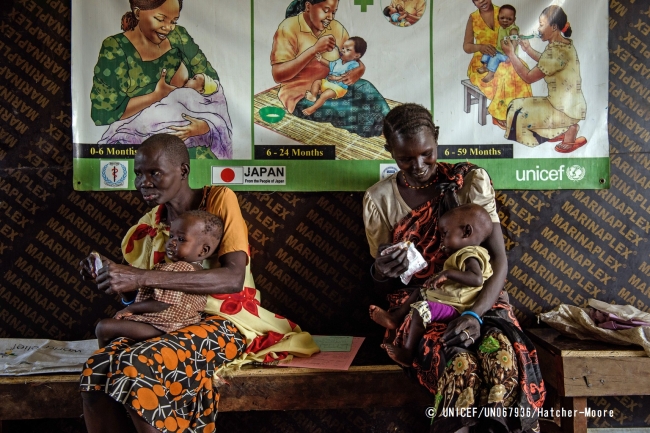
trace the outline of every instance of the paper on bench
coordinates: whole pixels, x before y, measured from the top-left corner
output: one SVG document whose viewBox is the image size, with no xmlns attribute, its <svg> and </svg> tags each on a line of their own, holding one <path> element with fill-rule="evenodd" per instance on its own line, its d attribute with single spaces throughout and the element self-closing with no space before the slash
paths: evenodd
<svg viewBox="0 0 650 433">
<path fill-rule="evenodd" d="M 348 352 L 351 350 L 353 338 L 352 336 L 324 336 L 312 335 L 312 338 L 319 348 L 321 352 Z"/>
<path fill-rule="evenodd" d="M 0 375 L 22 375 L 69 372 L 74 373 L 81 372 L 83 364 L 98 348 L 97 340 L 67 341 L 61 341 L 45 339 L 21 339 L 0 339 Z"/>
<path fill-rule="evenodd" d="M 279 366 L 288 367 L 297 367 L 321 369 L 336 370 L 348 370 L 352 362 L 365 338 L 363 337 L 353 337 L 350 352 L 320 352 L 315 354 L 310 357 L 303 358 L 294 356 L 290 361 L 281 360 L 278 364 Z"/>
</svg>

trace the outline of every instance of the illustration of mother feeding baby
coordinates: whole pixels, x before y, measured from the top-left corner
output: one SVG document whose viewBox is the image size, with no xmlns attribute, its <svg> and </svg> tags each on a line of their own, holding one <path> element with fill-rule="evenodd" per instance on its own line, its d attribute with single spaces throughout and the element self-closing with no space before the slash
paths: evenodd
<svg viewBox="0 0 650 433">
<path fill-rule="evenodd" d="M 103 42 L 94 71 L 91 95 L 91 117 L 96 126 L 109 125 L 98 144 L 139 144 L 151 135 L 159 133 L 169 133 L 182 139 L 188 148 L 206 146 L 218 159 L 232 159 L 232 125 L 223 88 L 216 71 L 184 27 L 177 25 L 184 0 L 129 0 L 131 10 L 122 16 L 121 25 L 123 32 L 106 38 Z"/>
<path fill-rule="evenodd" d="M 297 117 L 321 123 L 330 123 L 334 126 L 365 137 L 381 136 L 384 116 L 390 111 L 387 102 L 371 82 L 361 79 L 365 71 L 365 66 L 361 60 L 367 46 L 362 37 L 351 37 L 343 25 L 335 19 L 340 0 L 292 0 L 286 10 L 286 19 L 280 23 L 274 36 L 270 57 L 274 82 L 281 84 L 278 97 L 287 111 Z"/>
</svg>

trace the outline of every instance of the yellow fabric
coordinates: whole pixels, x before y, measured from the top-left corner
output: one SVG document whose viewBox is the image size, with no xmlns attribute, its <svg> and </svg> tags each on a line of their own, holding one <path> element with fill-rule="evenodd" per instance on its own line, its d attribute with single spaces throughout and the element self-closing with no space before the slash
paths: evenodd
<svg viewBox="0 0 650 433">
<path fill-rule="evenodd" d="M 342 97 L 347 93 L 347 89 L 344 88 L 340 86 L 325 79 L 321 80 L 321 92 L 324 92 L 329 89 L 330 90 L 334 91 L 336 96 L 332 99 L 338 99 Z"/>
<path fill-rule="evenodd" d="M 242 292 L 226 295 L 218 295 L 222 300 L 209 295 L 205 309 L 206 313 L 219 315 L 231 321 L 246 339 L 247 347 L 255 343 L 257 337 L 263 338 L 271 332 L 283 335 L 282 341 L 254 353 L 246 353 L 223 368 L 238 368 L 243 364 L 255 361 L 264 362 L 267 355 L 274 359 L 277 352 L 287 352 L 291 355 L 306 357 L 318 352 L 319 348 L 308 333 L 302 332 L 299 326 L 282 317 L 262 308 L 260 294 L 255 288 L 249 261 L 246 267 L 244 286 Z M 220 217 L 224 223 L 224 232 L 218 252 L 203 263 L 204 268 L 216 268 L 221 266 L 217 258 L 229 252 L 243 251 L 248 254 L 248 230 L 240 210 L 236 196 L 233 191 L 226 187 L 206 187 L 204 194 L 208 194 L 205 200 L 205 210 Z M 137 225 L 129 229 L 122 243 L 123 255 L 129 264 L 142 269 L 153 269 L 156 252 L 159 259 L 165 251 L 164 245 L 169 237 L 169 227 L 160 222 L 161 208 L 160 205 L 143 216 Z M 223 311 L 225 307 L 240 304 L 239 310 L 231 314 Z M 140 237 L 143 232 L 147 236 Z M 233 311 L 231 306 L 227 311 Z"/>
<path fill-rule="evenodd" d="M 272 65 L 286 62 L 294 59 L 315 44 L 319 38 L 329 35 L 333 35 L 338 47 L 342 47 L 344 42 L 349 38 L 347 31 L 338 21 L 333 20 L 327 28 L 316 37 L 306 22 L 302 12 L 299 15 L 285 19 L 279 26 L 274 36 L 273 44 L 270 59 Z M 329 68 L 319 62 L 314 58 L 289 81 L 282 83 L 278 95 L 279 99 L 290 113 L 294 111 L 296 104 L 305 96 L 305 92 L 310 89 L 313 82 L 326 77 L 329 73 Z M 339 59 L 338 49 L 327 52 L 321 53 L 323 58 L 329 61 L 334 61 Z"/>
<path fill-rule="evenodd" d="M 370 187 L 365 193 L 363 201 L 363 209 L 364 223 L 371 256 L 376 258 L 379 245 L 392 243 L 392 236 L 393 230 L 397 223 L 412 211 L 401 196 L 398 190 L 396 180 L 397 174 L 394 174 Z M 490 215 L 492 222 L 500 223 L 496 207 L 495 193 L 487 173 L 484 169 L 474 169 L 466 175 L 463 186 L 457 193 L 460 204 L 474 203 L 482 206 Z"/>
<path fill-rule="evenodd" d="M 548 100 L 557 110 L 574 119 L 586 119 L 586 102 L 581 87 L 580 66 L 576 50 L 571 40 L 568 44 L 558 42 L 550 43 L 541 55 L 537 66 L 545 75 L 544 79 L 548 87 Z"/>
<path fill-rule="evenodd" d="M 437 289 L 430 289 L 426 290 L 426 300 L 433 301 L 452 306 L 461 313 L 471 308 L 483 286 L 475 287 L 469 287 L 455 281 L 447 280 Z M 469 246 L 459 250 L 450 256 L 444 263 L 443 270 L 456 270 L 465 271 L 465 261 L 469 258 L 473 258 L 478 260 L 482 270 L 484 281 L 491 277 L 493 272 L 490 262 L 490 256 L 485 248 L 478 246 Z"/>
<path fill-rule="evenodd" d="M 476 71 L 484 65 L 480 61 L 483 54 L 479 51 L 474 54 L 470 62 L 467 72 L 470 81 L 482 91 L 491 102 L 488 108 L 489 113 L 494 119 L 505 120 L 508 105 L 514 99 L 532 96 L 531 86 L 521 79 L 510 62 L 501 63 L 497 69 L 494 79 L 485 84 L 481 79 L 486 75 Z M 485 22 L 477 10 L 470 15 L 473 31 L 475 44 L 484 44 L 496 47 L 498 30 L 499 29 L 498 18 L 499 7 L 494 6 L 494 29 L 490 28 Z"/>
</svg>

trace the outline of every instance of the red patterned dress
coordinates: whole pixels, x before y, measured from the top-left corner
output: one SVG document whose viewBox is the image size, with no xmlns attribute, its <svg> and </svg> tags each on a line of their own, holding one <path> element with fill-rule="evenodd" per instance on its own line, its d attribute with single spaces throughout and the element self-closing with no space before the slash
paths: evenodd
<svg viewBox="0 0 650 433">
<path fill-rule="evenodd" d="M 501 424 L 501 430 L 512 431 L 538 429 L 536 409 L 541 408 L 546 396 L 534 346 L 522 331 L 514 315 L 505 292 L 501 292 L 500 297 L 491 309 L 482 316 L 481 336 L 469 350 L 454 348 L 445 353 L 440 340 L 448 324 L 434 322 L 427 326 L 425 334 L 419 344 L 416 357 L 407 372 L 435 396 L 435 414 L 432 426 L 432 432 L 454 432 L 465 426 L 474 426 L 475 431 L 493 431 L 495 422 Z M 372 256 L 376 257 L 378 245 L 406 241 L 412 241 L 430 266 L 415 274 L 409 285 L 421 286 L 428 278 L 441 270 L 446 257 L 440 249 L 440 239 L 437 224 L 445 190 L 456 189 L 460 204 L 472 202 L 483 206 L 496 224 L 499 220 L 496 211 L 495 194 L 486 172 L 469 163 L 451 164 L 438 162 L 436 173 L 436 191 L 430 200 L 414 209 L 409 208 L 399 194 L 394 176 L 380 182 L 368 190 L 364 198 L 364 220 Z M 507 412 L 510 416 L 457 416 L 456 408 L 480 409 L 510 407 L 520 410 Z M 409 315 L 395 333 L 387 332 L 385 341 L 401 348 L 407 340 L 411 323 Z M 388 296 L 390 307 L 395 307 L 407 301 L 411 291 L 402 289 Z"/>
</svg>

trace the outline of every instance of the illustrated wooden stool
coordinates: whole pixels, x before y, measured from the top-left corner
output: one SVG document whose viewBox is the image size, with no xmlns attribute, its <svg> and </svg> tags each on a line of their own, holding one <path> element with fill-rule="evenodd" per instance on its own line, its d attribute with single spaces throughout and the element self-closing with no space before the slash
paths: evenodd
<svg viewBox="0 0 650 433">
<path fill-rule="evenodd" d="M 487 99 L 480 89 L 471 83 L 469 79 L 461 81 L 464 87 L 464 111 L 469 114 L 471 110 L 471 105 L 478 104 L 478 122 L 481 126 L 486 124 L 487 108 Z"/>
</svg>

